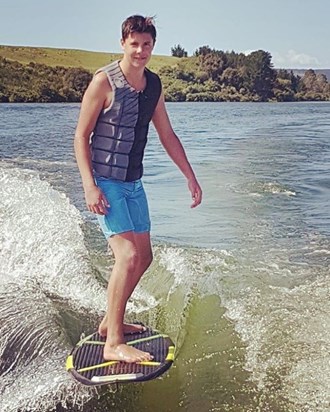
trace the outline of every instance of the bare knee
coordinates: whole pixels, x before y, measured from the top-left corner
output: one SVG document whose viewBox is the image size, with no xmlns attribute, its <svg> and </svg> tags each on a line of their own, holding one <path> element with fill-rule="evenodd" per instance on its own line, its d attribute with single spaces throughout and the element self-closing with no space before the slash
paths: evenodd
<svg viewBox="0 0 330 412">
<path fill-rule="evenodd" d="M 124 234 L 121 237 L 114 239 L 109 243 L 114 253 L 115 261 L 115 265 L 120 267 L 120 270 L 123 270 L 129 273 L 136 273 L 141 275 L 146 271 L 152 262 L 153 258 L 152 249 L 150 243 L 143 238 L 135 239 L 133 240 L 130 238 L 125 239 Z M 131 236 L 127 234 L 126 237 Z"/>
<path fill-rule="evenodd" d="M 123 268 L 129 273 L 130 273 L 134 272 L 140 260 L 138 255 L 134 249 L 129 249 L 125 251 L 121 251 L 123 252 L 116 256 L 115 257 L 115 262 Z"/>
<path fill-rule="evenodd" d="M 138 272 L 142 272 L 146 271 L 151 264 L 153 260 L 153 256 L 151 251 L 149 252 L 144 251 L 143 253 L 139 253 L 136 251 L 129 251 L 122 259 L 123 262 L 129 270 L 129 271 Z"/>
</svg>

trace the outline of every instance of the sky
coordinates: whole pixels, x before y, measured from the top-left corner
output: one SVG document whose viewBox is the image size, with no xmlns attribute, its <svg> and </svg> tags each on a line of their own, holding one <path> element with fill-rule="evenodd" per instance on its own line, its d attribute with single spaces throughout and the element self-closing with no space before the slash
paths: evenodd
<svg viewBox="0 0 330 412">
<path fill-rule="evenodd" d="M 156 16 L 157 38 L 154 55 L 171 55 L 171 48 L 179 43 L 191 56 L 199 47 L 207 45 L 218 50 L 248 53 L 260 49 L 270 52 L 275 68 L 324 68 L 330 68 L 330 22 L 330 0 L 157 0 L 128 0 L 124 1 L 98 0 L 0 0 L 0 45 L 13 45 L 64 48 L 108 52 L 120 52 L 121 23 L 127 17 L 133 14 Z"/>
</svg>

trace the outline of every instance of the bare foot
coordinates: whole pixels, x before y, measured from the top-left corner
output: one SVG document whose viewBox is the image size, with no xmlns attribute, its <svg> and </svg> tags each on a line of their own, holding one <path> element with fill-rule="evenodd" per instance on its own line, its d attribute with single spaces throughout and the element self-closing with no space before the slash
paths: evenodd
<svg viewBox="0 0 330 412">
<path fill-rule="evenodd" d="M 123 326 L 123 333 L 126 334 L 142 333 L 146 331 L 146 327 L 142 325 L 136 324 L 130 324 L 124 323 Z M 107 337 L 107 317 L 105 316 L 101 322 L 98 329 L 98 333 L 103 337 Z"/>
<path fill-rule="evenodd" d="M 122 343 L 117 345 L 111 346 L 106 345 L 104 349 L 104 359 L 108 361 L 113 360 L 122 361 L 128 363 L 140 362 L 145 361 L 150 361 L 154 358 L 150 353 L 139 350 L 131 346 Z"/>
<path fill-rule="evenodd" d="M 126 334 L 142 333 L 145 332 L 147 328 L 145 326 L 138 324 L 132 324 L 124 323 L 123 326 L 123 333 Z"/>
</svg>

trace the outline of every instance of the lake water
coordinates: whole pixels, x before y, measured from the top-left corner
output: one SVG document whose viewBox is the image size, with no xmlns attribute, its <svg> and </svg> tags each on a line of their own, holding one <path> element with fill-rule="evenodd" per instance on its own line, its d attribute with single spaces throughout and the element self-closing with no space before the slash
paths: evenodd
<svg viewBox="0 0 330 412">
<path fill-rule="evenodd" d="M 269 104 L 231 103 L 172 103 L 167 105 L 174 128 L 182 140 L 204 191 L 204 202 L 198 209 L 190 210 L 190 196 L 184 179 L 165 154 L 152 128 L 146 152 L 144 182 L 150 204 L 155 261 L 138 286 L 128 306 L 128 319 L 142 321 L 169 334 L 177 346 L 176 361 L 168 373 L 155 381 L 112 388 L 90 389 L 73 381 L 64 368 L 66 356 L 82 333 L 90 333 L 96 328 L 106 306 L 106 283 L 112 262 L 94 215 L 86 211 L 80 180 L 73 153 L 73 136 L 79 109 L 77 104 L 0 104 L 0 375 L 0 408 L 1 412 L 36 411 L 152 411 L 313 412 L 330 411 L 330 143 L 330 103 Z"/>
</svg>

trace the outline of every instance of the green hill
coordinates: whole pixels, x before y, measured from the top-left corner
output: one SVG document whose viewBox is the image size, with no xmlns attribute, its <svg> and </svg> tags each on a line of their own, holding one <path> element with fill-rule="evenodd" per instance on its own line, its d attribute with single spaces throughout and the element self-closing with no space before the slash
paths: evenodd
<svg viewBox="0 0 330 412">
<path fill-rule="evenodd" d="M 148 67 L 160 75 L 166 101 L 184 101 L 191 102 L 204 101 L 217 102 L 230 101 L 253 102 L 268 101 L 277 102 L 323 100 L 330 100 L 330 85 L 325 74 L 307 70 L 302 77 L 285 69 L 275 70 L 271 61 L 272 57 L 269 52 L 262 50 L 255 51 L 248 55 L 211 49 L 207 45 L 196 50 L 194 56 L 181 58 L 170 56 L 153 56 Z M 96 69 L 122 57 L 120 53 L 107 53 L 68 49 L 10 46 L 0 46 L 0 102 L 79 102 Z"/>
<path fill-rule="evenodd" d="M 95 70 L 121 57 L 120 53 L 114 53 L 96 52 L 80 50 L 53 48 L 25 47 L 23 46 L 8 46 L 0 45 L 0 57 L 4 58 L 11 61 L 16 61 L 25 65 L 31 62 L 42 64 L 52 67 L 58 66 L 67 67 L 83 68 L 91 72 L 95 72 Z M 177 57 L 165 56 L 161 56 L 153 55 L 148 67 L 152 70 L 157 71 L 163 66 L 174 66 L 179 59 Z"/>
</svg>

